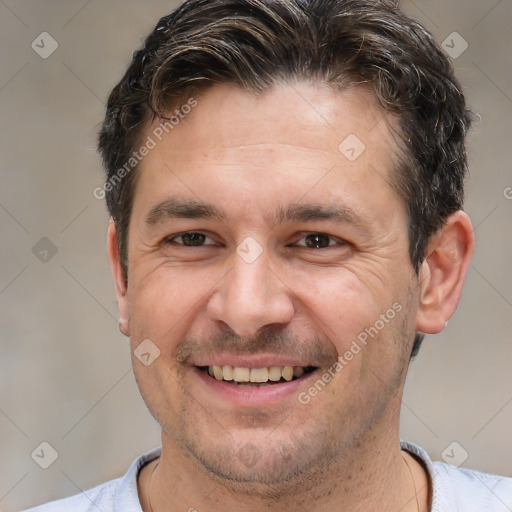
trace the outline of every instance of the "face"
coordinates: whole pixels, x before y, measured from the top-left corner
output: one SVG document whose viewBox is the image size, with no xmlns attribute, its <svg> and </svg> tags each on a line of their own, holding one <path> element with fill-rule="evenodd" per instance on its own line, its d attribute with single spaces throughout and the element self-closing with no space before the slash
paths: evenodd
<svg viewBox="0 0 512 512">
<path fill-rule="evenodd" d="M 163 428 L 163 442 L 218 475 L 239 481 L 278 482 L 316 471 L 369 434 L 377 437 L 398 426 L 399 402 L 392 395 L 400 393 L 415 332 L 417 280 L 408 255 L 407 218 L 404 203 L 389 184 L 394 144 L 390 126 L 397 122 L 377 106 L 370 92 L 355 88 L 338 93 L 314 84 L 301 83 L 279 87 L 259 97 L 228 86 L 215 86 L 197 98 L 197 105 L 149 153 L 141 163 L 129 231 L 127 289 L 120 294 L 120 311 L 128 320 L 133 352 L 144 339 L 150 348 L 147 366 L 133 356 L 135 375 L 146 404 Z"/>
</svg>

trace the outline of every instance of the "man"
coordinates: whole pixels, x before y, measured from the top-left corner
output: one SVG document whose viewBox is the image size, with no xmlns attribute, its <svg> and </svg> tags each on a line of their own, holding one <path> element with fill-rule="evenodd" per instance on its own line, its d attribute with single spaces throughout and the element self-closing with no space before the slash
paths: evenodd
<svg viewBox="0 0 512 512">
<path fill-rule="evenodd" d="M 441 332 L 457 306 L 475 242 L 471 222 L 462 209 L 466 160 L 464 140 L 471 118 L 449 62 L 427 32 L 388 2 L 371 0 L 190 0 L 159 22 L 110 96 L 99 145 L 108 177 L 104 189 L 111 216 L 107 245 L 114 276 L 122 332 L 130 338 L 136 379 L 147 407 L 162 427 L 162 447 L 137 459 L 124 477 L 71 498 L 32 510 L 153 512 L 258 510 L 371 511 L 389 512 L 512 511 L 512 480 L 432 462 L 420 447 L 399 440 L 399 416 L 402 393 L 409 362 L 418 351 L 423 335 Z"/>
</svg>

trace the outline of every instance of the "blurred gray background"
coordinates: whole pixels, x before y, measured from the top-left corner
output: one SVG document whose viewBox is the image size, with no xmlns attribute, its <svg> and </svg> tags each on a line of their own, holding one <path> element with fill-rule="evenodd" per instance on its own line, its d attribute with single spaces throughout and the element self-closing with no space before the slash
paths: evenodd
<svg viewBox="0 0 512 512">
<path fill-rule="evenodd" d="M 0 206 L 1 245 L 0 250 L 0 511 L 13 511 L 81 491 L 122 474 L 137 455 L 159 444 L 159 429 L 141 400 L 131 372 L 128 341 L 118 332 L 115 297 L 105 249 L 107 219 L 105 204 L 93 196 L 93 190 L 103 183 L 102 170 L 95 148 L 97 130 L 102 119 L 106 98 L 126 67 L 132 54 L 159 19 L 180 2 L 159 0 L 0 0 L 0 143 L 1 165 Z M 473 109 L 480 114 L 469 138 L 471 172 L 466 206 L 475 226 L 477 248 L 458 311 L 443 334 L 427 338 L 418 358 L 412 365 L 404 399 L 401 437 L 423 445 L 435 459 L 512 476 L 512 325 L 512 157 L 512 1 L 405 0 L 402 7 L 431 30 L 450 55 Z"/>
</svg>

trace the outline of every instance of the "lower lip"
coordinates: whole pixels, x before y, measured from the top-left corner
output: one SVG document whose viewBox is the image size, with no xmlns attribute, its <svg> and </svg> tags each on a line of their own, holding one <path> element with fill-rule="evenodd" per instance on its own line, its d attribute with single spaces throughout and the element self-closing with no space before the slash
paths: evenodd
<svg viewBox="0 0 512 512">
<path fill-rule="evenodd" d="M 209 376 L 204 372 L 194 367 L 193 372 L 209 390 L 211 392 L 223 399 L 234 403 L 239 406 L 255 406 L 270 405 L 281 401 L 289 397 L 298 393 L 299 388 L 303 386 L 305 382 L 311 379 L 315 375 L 316 371 L 310 373 L 298 379 L 292 381 L 276 384 L 271 384 L 261 387 L 240 386 L 235 384 L 231 384 L 225 381 L 220 381 Z"/>
</svg>

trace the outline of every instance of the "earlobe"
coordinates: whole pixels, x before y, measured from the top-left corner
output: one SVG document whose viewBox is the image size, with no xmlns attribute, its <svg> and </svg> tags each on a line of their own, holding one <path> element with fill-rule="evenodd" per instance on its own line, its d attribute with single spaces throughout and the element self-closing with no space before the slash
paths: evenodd
<svg viewBox="0 0 512 512">
<path fill-rule="evenodd" d="M 461 295 L 464 281 L 474 249 L 474 234 L 470 219 L 464 211 L 457 211 L 448 217 L 442 229 L 432 237 L 428 247 L 427 255 L 421 267 L 419 275 L 419 307 L 416 319 L 416 329 L 420 332 L 428 334 L 435 334 L 442 331 L 455 311 Z"/>
<path fill-rule="evenodd" d="M 129 327 L 129 305 L 127 289 L 127 281 L 118 246 L 116 231 L 116 226 L 114 220 L 110 218 L 107 242 L 109 259 L 114 278 L 117 302 L 119 313 L 119 329 L 127 338 L 130 334 Z"/>
</svg>

